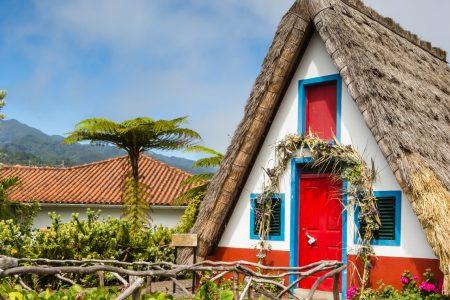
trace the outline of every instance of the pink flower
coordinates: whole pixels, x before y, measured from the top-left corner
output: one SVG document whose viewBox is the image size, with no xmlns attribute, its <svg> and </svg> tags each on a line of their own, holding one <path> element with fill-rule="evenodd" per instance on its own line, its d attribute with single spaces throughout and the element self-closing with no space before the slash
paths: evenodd
<svg viewBox="0 0 450 300">
<path fill-rule="evenodd" d="M 346 299 L 350 300 L 354 299 L 357 294 L 358 294 L 358 290 L 356 286 L 355 286 L 351 287 L 351 288 L 347 290 L 346 295 Z"/>
<path fill-rule="evenodd" d="M 423 282 L 419 285 L 419 289 L 421 289 L 423 291 L 430 293 L 430 292 L 434 292 L 436 290 L 436 286 L 432 283 L 424 281 L 425 282 Z"/>
<path fill-rule="evenodd" d="M 418 275 L 414 275 L 413 278 L 414 281 L 417 281 L 419 279 Z"/>
<path fill-rule="evenodd" d="M 406 277 L 402 276 L 401 279 L 401 283 L 405 285 L 409 283 L 409 279 Z"/>
</svg>

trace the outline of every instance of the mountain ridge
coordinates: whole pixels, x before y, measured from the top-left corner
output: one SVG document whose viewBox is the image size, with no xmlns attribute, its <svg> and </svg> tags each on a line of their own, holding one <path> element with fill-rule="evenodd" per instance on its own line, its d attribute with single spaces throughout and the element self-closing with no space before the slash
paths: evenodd
<svg viewBox="0 0 450 300">
<path fill-rule="evenodd" d="M 59 135 L 48 135 L 40 130 L 25 124 L 15 119 L 9 119 L 0 121 L 0 163 L 11 165 L 17 164 L 22 165 L 47 166 L 57 167 L 72 166 L 98 161 L 119 156 L 125 155 L 125 152 L 112 146 L 96 146 L 88 144 L 73 144 L 69 145 L 61 143 L 64 137 Z M 191 173 L 214 172 L 216 169 L 196 169 L 192 167 L 193 161 L 185 158 L 160 154 L 149 151 L 147 154 L 158 160 Z"/>
</svg>

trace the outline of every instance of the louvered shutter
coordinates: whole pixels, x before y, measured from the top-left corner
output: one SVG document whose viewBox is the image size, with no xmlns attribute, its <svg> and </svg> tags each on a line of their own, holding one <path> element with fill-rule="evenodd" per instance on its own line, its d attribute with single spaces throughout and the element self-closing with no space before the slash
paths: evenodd
<svg viewBox="0 0 450 300">
<path fill-rule="evenodd" d="M 380 228 L 377 232 L 375 238 L 379 240 L 395 240 L 395 228 L 396 224 L 395 213 L 395 208 L 396 202 L 394 197 L 382 197 L 377 199 L 377 203 L 381 224 Z"/>
<path fill-rule="evenodd" d="M 396 207 L 396 201 L 395 197 L 377 197 L 377 204 L 381 225 L 378 231 L 374 232 L 374 240 L 395 240 L 396 238 L 395 234 L 396 222 L 395 213 Z M 360 234 L 362 238 L 365 233 L 365 224 L 361 220 L 360 229 Z"/>
<path fill-rule="evenodd" d="M 279 198 L 273 198 L 272 201 L 272 212 L 270 220 L 270 227 L 269 236 L 280 236 L 281 234 L 281 199 Z M 258 235 L 259 231 L 259 226 L 260 222 L 259 221 L 256 212 L 253 217 L 255 218 L 254 221 L 255 227 L 254 225 L 253 231 L 254 235 Z M 255 210 L 258 211 L 259 209 L 259 205 L 257 201 L 255 199 Z"/>
</svg>

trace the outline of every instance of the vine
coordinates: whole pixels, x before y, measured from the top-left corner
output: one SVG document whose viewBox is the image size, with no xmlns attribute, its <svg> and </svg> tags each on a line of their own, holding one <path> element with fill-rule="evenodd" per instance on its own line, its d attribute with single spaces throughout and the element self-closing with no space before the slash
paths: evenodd
<svg viewBox="0 0 450 300">
<path fill-rule="evenodd" d="M 375 232 L 380 228 L 380 221 L 377 208 L 376 199 L 373 195 L 373 184 L 376 178 L 374 162 L 369 166 L 362 156 L 351 145 L 343 145 L 336 141 L 325 141 L 311 134 L 306 135 L 289 135 L 276 145 L 275 152 L 275 166 L 265 170 L 268 180 L 264 187 L 262 192 L 257 199 L 258 203 L 256 211 L 259 220 L 258 227 L 260 239 L 257 246 L 259 250 L 258 258 L 262 259 L 265 255 L 265 251 L 270 249 L 267 239 L 270 228 L 271 211 L 273 194 L 279 193 L 280 179 L 285 172 L 291 159 L 298 157 L 311 157 L 312 161 L 308 164 L 321 172 L 335 174 L 337 180 L 342 180 L 346 182 L 345 194 L 348 200 L 346 209 L 351 207 L 358 212 L 359 223 L 364 224 L 365 231 L 360 238 L 361 243 L 357 255 L 361 259 L 363 267 L 363 274 L 361 278 L 361 290 L 367 285 L 371 267 L 370 258 L 374 253 L 371 243 Z"/>
</svg>

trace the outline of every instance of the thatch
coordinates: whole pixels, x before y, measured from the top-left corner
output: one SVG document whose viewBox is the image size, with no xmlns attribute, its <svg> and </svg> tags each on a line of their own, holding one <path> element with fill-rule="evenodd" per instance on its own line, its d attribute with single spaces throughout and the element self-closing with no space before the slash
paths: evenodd
<svg viewBox="0 0 450 300">
<path fill-rule="evenodd" d="M 213 179 L 200 209 L 199 217 L 192 231 L 199 235 L 199 255 L 204 257 L 210 253 L 219 240 L 241 191 L 283 96 L 313 31 L 318 32 L 358 107 L 403 190 L 410 195 L 413 209 L 422 224 L 429 243 L 441 262 L 441 270 L 449 275 L 450 251 L 450 228 L 447 223 L 450 212 L 450 185 L 450 70 L 446 62 L 446 53 L 411 34 L 389 19 L 381 16 L 358 0 L 298 0 L 282 19 L 246 106 L 244 117 L 236 131 L 219 171 Z M 432 212 L 433 218 L 428 217 Z"/>
</svg>

